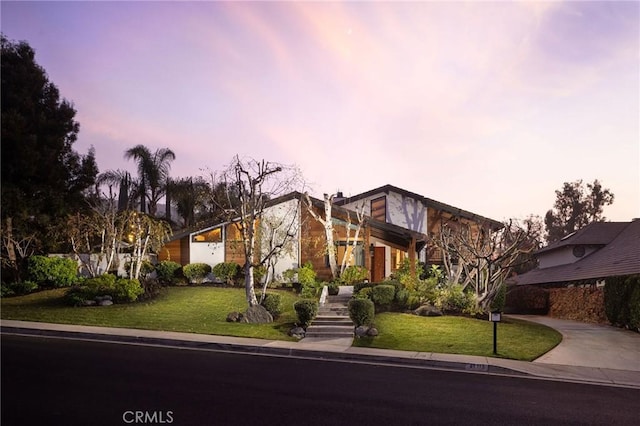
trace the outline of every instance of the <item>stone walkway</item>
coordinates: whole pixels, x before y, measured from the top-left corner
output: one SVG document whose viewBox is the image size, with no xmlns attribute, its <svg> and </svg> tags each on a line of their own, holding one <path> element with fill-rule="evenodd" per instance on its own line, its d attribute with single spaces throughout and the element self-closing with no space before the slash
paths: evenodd
<svg viewBox="0 0 640 426">
<path fill-rule="evenodd" d="M 349 316 L 347 305 L 353 294 L 353 286 L 340 286 L 338 295 L 328 296 L 324 305 L 319 308 L 318 314 L 311 324 L 307 329 L 306 336 L 298 343 L 310 347 L 314 345 L 324 346 L 329 345 L 339 348 L 347 349 L 352 345 L 354 334 L 354 326 Z"/>
</svg>

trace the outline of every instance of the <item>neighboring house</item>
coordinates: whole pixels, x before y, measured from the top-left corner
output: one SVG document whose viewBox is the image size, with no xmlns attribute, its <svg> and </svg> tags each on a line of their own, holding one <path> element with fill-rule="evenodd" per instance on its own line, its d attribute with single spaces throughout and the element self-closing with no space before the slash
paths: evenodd
<svg viewBox="0 0 640 426">
<path fill-rule="evenodd" d="M 428 239 L 438 234 L 440 228 L 449 221 L 465 221 L 485 225 L 497 230 L 501 223 L 452 206 L 447 205 L 395 187 L 388 185 L 347 199 L 341 198 L 335 199 L 332 211 L 335 241 L 339 263 L 344 252 L 352 249 L 347 240 L 347 228 L 353 243 L 357 220 L 354 211 L 365 202 L 365 217 L 358 239 L 355 243 L 352 263 L 364 267 L 370 271 L 372 281 L 380 281 L 391 274 L 400 264 L 403 259 L 418 259 L 432 263 L 439 263 L 441 256 Z M 330 279 L 331 275 L 326 253 L 324 228 L 308 211 L 302 194 L 295 192 L 270 201 L 261 222 L 262 235 L 268 235 L 272 222 L 269 217 L 289 217 L 293 220 L 295 237 L 276 263 L 274 272 L 276 276 L 289 269 L 298 267 L 306 262 L 311 262 L 320 279 Z M 213 266 L 221 262 L 244 263 L 242 246 L 236 226 L 232 221 L 202 226 L 174 234 L 159 253 L 159 260 L 169 259 L 185 265 L 189 263 L 202 262 Z M 324 202 L 311 197 L 314 211 L 320 216 L 324 216 Z M 263 251 L 266 244 L 263 240 Z"/>
<path fill-rule="evenodd" d="M 552 244 L 539 250 L 534 253 L 540 265 L 535 269 L 512 279 L 517 285 L 540 285 L 546 287 L 560 287 L 569 285 L 598 284 L 602 285 L 605 278 L 615 276 L 623 276 L 640 274 L 640 220 L 636 219 L 631 222 L 598 222 L 592 223 Z"/>
</svg>

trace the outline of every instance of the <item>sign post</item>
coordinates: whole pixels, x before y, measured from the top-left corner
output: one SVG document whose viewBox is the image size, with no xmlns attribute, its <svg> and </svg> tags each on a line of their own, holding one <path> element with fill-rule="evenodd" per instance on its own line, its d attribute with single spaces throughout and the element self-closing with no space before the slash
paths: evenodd
<svg viewBox="0 0 640 426">
<path fill-rule="evenodd" d="M 497 356 L 497 323 L 501 321 L 501 312 L 499 311 L 493 311 L 495 312 L 490 312 L 489 316 L 489 320 L 494 323 L 493 324 L 493 354 Z"/>
</svg>

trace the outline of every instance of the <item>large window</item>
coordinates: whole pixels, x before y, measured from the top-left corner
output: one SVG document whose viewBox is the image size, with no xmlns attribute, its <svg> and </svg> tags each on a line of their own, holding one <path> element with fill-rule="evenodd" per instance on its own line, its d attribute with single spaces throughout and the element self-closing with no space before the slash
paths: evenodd
<svg viewBox="0 0 640 426">
<path fill-rule="evenodd" d="M 381 197 L 373 200 L 371 200 L 371 217 L 376 220 L 386 222 L 386 196 Z"/>
<path fill-rule="evenodd" d="M 214 229 L 197 234 L 192 237 L 192 242 L 196 242 L 217 243 L 222 242 L 222 228 L 214 228 Z"/>
</svg>

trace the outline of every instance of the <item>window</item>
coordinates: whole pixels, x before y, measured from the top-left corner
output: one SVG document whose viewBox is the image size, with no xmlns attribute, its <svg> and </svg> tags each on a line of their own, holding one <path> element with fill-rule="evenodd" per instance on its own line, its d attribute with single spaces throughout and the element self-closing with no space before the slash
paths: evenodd
<svg viewBox="0 0 640 426">
<path fill-rule="evenodd" d="M 381 197 L 373 200 L 371 200 L 371 217 L 376 220 L 386 222 L 386 196 Z"/>
<path fill-rule="evenodd" d="M 350 266 L 355 265 L 360 266 L 364 266 L 364 248 L 362 240 L 357 242 L 355 248 L 350 244 L 347 247 L 346 241 L 339 241 L 337 249 L 337 260 L 340 265 L 345 255 L 345 252 L 348 257 L 353 250 L 353 257 L 350 262 L 346 263 Z"/>
<path fill-rule="evenodd" d="M 197 234 L 192 237 L 192 242 L 204 242 L 209 243 L 218 242 L 222 242 L 222 228 L 216 228 L 214 229 Z"/>
</svg>

